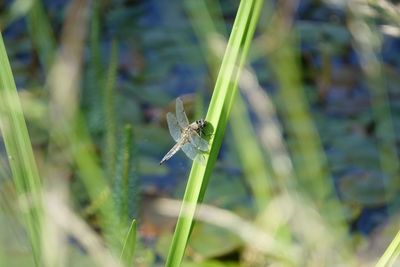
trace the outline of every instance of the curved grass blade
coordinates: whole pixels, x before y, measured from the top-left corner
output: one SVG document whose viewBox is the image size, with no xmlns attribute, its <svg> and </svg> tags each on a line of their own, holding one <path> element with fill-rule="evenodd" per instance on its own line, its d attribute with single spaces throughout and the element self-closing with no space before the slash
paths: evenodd
<svg viewBox="0 0 400 267">
<path fill-rule="evenodd" d="M 124 241 L 122 252 L 120 257 L 121 261 L 122 262 L 123 262 L 125 266 L 133 266 L 134 259 L 134 255 L 136 243 L 136 229 L 137 229 L 136 225 L 136 220 L 133 220 Z"/>
<path fill-rule="evenodd" d="M 24 216 L 28 234 L 31 244 L 36 265 L 41 266 L 41 223 L 43 212 L 41 205 L 41 183 L 37 167 L 35 161 L 31 144 L 21 105 L 9 62 L 7 56 L 2 36 L 0 33 L 0 126 L 7 152 L 14 182 L 18 194 L 29 198 L 30 209 Z"/>
<path fill-rule="evenodd" d="M 400 253 L 400 231 L 399 231 L 388 247 L 375 266 L 376 267 L 382 267 L 393 266 Z"/>
<path fill-rule="evenodd" d="M 50 22 L 48 17 L 44 9 L 42 1 L 33 1 L 32 5 L 26 18 L 28 22 L 27 24 L 28 28 L 34 47 L 37 51 L 41 63 L 46 72 L 49 73 L 55 57 L 56 51 L 56 42 L 54 34 L 52 30 Z"/>
<path fill-rule="evenodd" d="M 125 124 L 122 135 L 122 143 L 118 151 L 116 166 L 116 178 L 114 182 L 113 189 L 113 193 L 115 201 L 116 206 L 121 224 L 125 226 L 129 226 L 130 222 L 129 221 L 131 214 L 131 210 L 132 210 L 130 206 L 134 206 L 134 210 L 136 213 L 137 205 L 137 190 L 136 178 L 133 171 L 137 170 L 137 166 L 132 162 L 133 154 L 135 150 L 133 146 L 133 129 L 131 124 Z M 132 184 L 131 185 L 132 180 L 135 180 L 135 186 L 134 190 L 131 190 Z"/>
<path fill-rule="evenodd" d="M 115 110 L 115 82 L 117 73 L 118 55 L 118 44 L 114 39 L 112 42 L 111 53 L 109 61 L 109 69 L 108 67 L 105 83 L 103 90 L 103 101 L 106 133 L 105 134 L 105 158 L 106 172 L 108 176 L 108 179 L 114 181 L 115 179 L 116 158 L 117 136 L 117 130 Z"/>
<path fill-rule="evenodd" d="M 230 111 L 237 89 L 237 83 L 241 68 L 245 61 L 258 19 L 263 2 L 259 0 L 253 0 L 251 1 L 241 1 L 224 57 L 222 63 L 211 100 L 206 119 L 211 125 L 214 128 L 215 132 L 210 141 L 211 149 L 209 155 L 205 155 L 206 161 L 206 165 L 201 165 L 194 161 L 190 174 L 184 197 L 184 204 L 181 210 L 166 263 L 166 266 L 179 266 L 182 260 L 187 243 L 190 235 L 197 203 L 202 202 L 205 191 L 213 166 L 215 162 L 221 145 Z"/>
<path fill-rule="evenodd" d="M 264 178 L 272 176 L 272 171 L 263 160 L 263 152 L 252 129 L 251 123 L 243 102 L 242 96 L 239 94 L 236 98 L 235 107 L 232 111 L 230 121 L 236 150 L 247 181 L 252 191 L 258 210 L 261 211 L 265 205 L 270 194 L 269 189 L 272 185 Z M 186 2 L 188 12 L 190 15 L 193 27 L 201 41 L 201 47 L 207 60 L 208 66 L 212 74 L 216 77 L 218 73 L 217 64 L 223 56 L 223 51 L 219 51 L 218 47 L 226 47 L 226 42 L 224 37 L 219 38 L 218 35 L 227 36 L 226 32 L 216 17 L 222 17 L 221 11 L 217 3 L 213 3 L 211 7 L 203 1 L 190 0 Z M 211 17 L 209 10 L 213 10 L 214 14 L 219 9 L 219 15 Z M 242 83 L 241 87 L 244 87 L 244 81 L 238 83 Z M 243 71 L 240 79 L 243 80 Z"/>
<path fill-rule="evenodd" d="M 265 208 L 271 196 L 270 188 L 272 187 L 268 180 L 272 178 L 272 171 L 265 162 L 260 146 L 255 137 L 256 135 L 253 130 L 253 126 L 251 124 L 250 118 L 243 99 L 241 95 L 239 94 L 235 102 L 235 107 L 232 111 L 230 123 L 233 137 L 236 141 L 235 146 L 238 152 L 239 159 L 243 168 L 244 173 L 247 179 L 246 180 L 251 189 L 255 202 L 257 205 L 257 211 L 262 212 Z"/>
</svg>

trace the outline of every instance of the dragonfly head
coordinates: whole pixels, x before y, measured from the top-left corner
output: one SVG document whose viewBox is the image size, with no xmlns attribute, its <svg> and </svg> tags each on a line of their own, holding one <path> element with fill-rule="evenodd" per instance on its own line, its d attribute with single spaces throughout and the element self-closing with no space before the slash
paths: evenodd
<svg viewBox="0 0 400 267">
<path fill-rule="evenodd" d="M 203 119 L 199 119 L 201 120 L 197 120 L 196 123 L 199 129 L 203 129 L 205 127 L 206 123 L 207 122 Z"/>
</svg>

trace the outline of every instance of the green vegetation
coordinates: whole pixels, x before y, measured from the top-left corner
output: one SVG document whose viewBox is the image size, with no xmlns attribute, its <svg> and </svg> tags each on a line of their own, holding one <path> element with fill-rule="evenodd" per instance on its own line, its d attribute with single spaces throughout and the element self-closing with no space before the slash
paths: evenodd
<svg viewBox="0 0 400 267">
<path fill-rule="evenodd" d="M 190 234 L 196 209 L 196 204 L 202 202 L 207 187 L 208 181 L 218 155 L 222 142 L 229 116 L 237 89 L 237 85 L 241 68 L 243 67 L 258 19 L 261 9 L 262 1 L 243 1 L 239 7 L 236 20 L 233 26 L 234 31 L 232 33 L 226 49 L 209 107 L 206 119 L 214 128 L 213 138 L 210 141 L 211 148 L 209 154 L 206 158 L 207 162 L 204 166 L 195 162 L 192 167 L 183 199 L 183 204 L 174 234 L 174 236 L 167 260 L 166 266 L 179 266 L 182 260 L 184 253 Z"/>
<path fill-rule="evenodd" d="M 179 1 L 70 1 L 61 7 L 38 0 L 17 0 L 0 12 L 0 130 L 5 149 L 0 155 L 0 266 L 7 266 L 356 266 L 397 266 L 400 243 L 397 212 L 399 207 L 399 141 L 396 135 L 400 119 L 398 95 L 400 56 L 396 50 L 387 61 L 383 55 L 385 38 L 399 38 L 392 32 L 399 31 L 400 10 L 387 1 L 361 1 L 339 5 L 293 6 L 288 2 L 278 1 L 273 4 L 263 0 L 231 1 L 193 0 Z M 159 159 L 174 142 L 168 133 L 165 116 L 174 105 L 176 97 L 182 97 L 190 121 L 204 117 L 208 124 L 204 138 L 210 143 L 210 151 L 204 154 L 205 164 L 190 161 L 180 151 L 164 165 L 158 165 Z M 383 210 L 390 218 L 376 227 L 362 221 L 373 213 Z M 334 14 L 331 21 L 320 18 L 321 11 Z M 300 13 L 323 21 L 301 19 Z M 359 65 L 349 62 L 352 56 L 357 57 Z"/>
<path fill-rule="evenodd" d="M 34 260 L 38 266 L 41 261 L 41 250 L 42 220 L 43 215 L 41 193 L 42 187 L 32 148 L 17 91 L 2 37 L 0 35 L 0 67 L 1 72 L 0 76 L 1 84 L 0 92 L 1 110 L 1 128 L 2 134 L 7 151 L 8 161 L 12 172 L 13 180 L 17 194 L 20 197 L 25 200 L 25 210 L 21 211 L 31 244 Z"/>
</svg>

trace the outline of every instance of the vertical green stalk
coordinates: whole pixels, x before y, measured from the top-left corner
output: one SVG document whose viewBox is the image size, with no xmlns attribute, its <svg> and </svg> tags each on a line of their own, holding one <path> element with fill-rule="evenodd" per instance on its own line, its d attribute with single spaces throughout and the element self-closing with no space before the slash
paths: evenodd
<svg viewBox="0 0 400 267">
<path fill-rule="evenodd" d="M 124 242 L 123 247 L 120 258 L 126 267 L 130 267 L 133 266 L 134 260 L 134 256 L 136 244 L 136 235 L 137 225 L 135 220 L 133 220 L 130 226 Z"/>
<path fill-rule="evenodd" d="M 28 29 L 34 45 L 38 53 L 41 62 L 46 72 L 48 74 L 50 70 L 55 57 L 56 43 L 54 35 L 51 28 L 49 20 L 44 10 L 43 5 L 41 0 L 33 0 L 33 4 L 27 16 L 27 22 Z"/>
<path fill-rule="evenodd" d="M 40 243 L 41 233 L 41 223 L 43 213 L 41 195 L 41 183 L 32 148 L 17 91 L 9 62 L 7 56 L 2 36 L 0 33 L 0 126 L 2 133 L 16 189 L 19 195 L 23 199 L 27 201 L 28 209 L 24 215 L 25 222 L 30 240 L 36 265 L 41 266 L 41 247 Z"/>
<path fill-rule="evenodd" d="M 375 267 L 388 267 L 393 266 L 393 265 L 396 261 L 397 260 L 400 253 L 400 231 L 399 231 L 394 238 L 376 264 Z"/>
<path fill-rule="evenodd" d="M 349 28 L 352 33 L 358 53 L 362 63 L 361 65 L 365 75 L 370 96 L 373 118 L 377 125 L 375 134 L 378 141 L 377 144 L 379 155 L 380 164 L 383 171 L 390 178 L 390 182 L 387 187 L 387 200 L 392 199 L 400 190 L 399 173 L 399 158 L 396 149 L 396 139 L 395 132 L 391 115 L 388 94 L 385 87 L 385 78 L 383 74 L 381 63 L 379 61 L 379 55 L 381 48 L 381 42 L 377 26 L 369 23 L 367 18 L 363 18 L 363 14 L 360 13 L 358 7 L 365 8 L 359 3 L 353 3 L 353 5 L 348 4 L 354 16 L 350 22 Z"/>
<path fill-rule="evenodd" d="M 108 246 L 112 251 L 116 253 L 121 251 L 122 247 L 122 235 L 123 231 L 115 208 L 115 204 L 111 195 L 110 187 L 103 171 L 98 164 L 98 159 L 92 145 L 89 134 L 81 117 L 77 116 L 72 129 L 71 134 L 68 138 L 69 143 L 83 183 L 92 201 L 97 201 L 101 202 L 99 206 L 99 221 Z"/>
<path fill-rule="evenodd" d="M 132 137 L 133 139 L 132 130 L 132 126 L 128 124 L 124 128 L 122 140 L 122 146 L 119 153 L 118 162 L 118 170 L 116 182 L 117 184 L 114 186 L 117 188 L 118 200 L 120 214 L 120 218 L 123 224 L 127 224 L 129 216 L 129 187 L 130 189 L 129 180 L 131 172 L 132 148 Z"/>
<path fill-rule="evenodd" d="M 232 116 L 230 122 L 238 155 L 245 172 L 248 184 L 249 184 L 259 211 L 263 209 L 269 196 L 269 186 L 267 180 L 271 175 L 263 159 L 262 151 L 257 143 L 257 139 L 254 138 L 254 133 L 252 133 L 252 126 L 247 115 L 241 94 L 239 94 L 235 102 L 235 109 L 232 110 Z M 216 44 L 216 39 L 218 35 L 217 28 L 223 28 L 215 25 L 207 9 L 206 3 L 202 0 L 189 0 L 185 2 L 187 9 L 191 15 L 193 26 L 201 42 L 201 47 L 205 56 L 210 70 L 215 79 L 218 72 L 217 65 L 222 57 L 222 53 L 219 55 L 217 49 L 212 46 Z M 214 2 L 213 10 L 218 9 Z M 221 40 L 219 46 L 225 43 Z"/>
<path fill-rule="evenodd" d="M 113 40 L 112 45 L 110 59 L 108 71 L 106 77 L 103 95 L 104 110 L 105 118 L 105 127 L 106 131 L 105 136 L 105 162 L 107 170 L 108 180 L 113 181 L 115 177 L 116 150 L 116 132 L 115 99 L 115 83 L 117 70 L 118 56 L 118 49 L 117 42 Z"/>
<path fill-rule="evenodd" d="M 273 187 L 268 184 L 268 179 L 272 177 L 271 172 L 267 164 L 264 160 L 263 154 L 255 137 L 256 135 L 253 131 L 248 112 L 247 111 L 242 96 L 238 95 L 235 102 L 235 107 L 231 112 L 231 118 L 230 123 L 234 139 L 235 139 L 239 158 L 242 163 L 243 169 L 257 205 L 257 211 L 260 212 L 264 211 L 271 196 L 270 188 Z"/>
<path fill-rule="evenodd" d="M 293 44 L 293 38 L 288 35 L 283 39 L 281 39 L 281 45 L 271 57 L 273 63 L 271 66 L 277 78 L 279 86 L 279 96 L 281 103 L 281 111 L 284 115 L 286 126 L 288 130 L 289 136 L 293 141 L 292 145 L 289 147 L 293 156 L 295 168 L 301 189 L 310 197 L 322 213 L 329 217 L 331 222 L 334 221 L 341 223 L 340 209 L 339 204 L 334 197 L 333 186 L 329 173 L 326 168 L 327 162 L 318 133 L 313 123 L 311 114 L 308 108 L 306 97 L 302 88 L 299 73 L 300 68 L 296 62 L 297 56 Z"/>
<path fill-rule="evenodd" d="M 70 4 L 63 30 L 61 48 L 55 59 L 54 66 L 49 77 L 49 83 L 51 102 L 50 110 L 52 117 L 50 150 L 54 166 L 69 166 L 72 162 L 76 164 L 79 175 L 92 201 L 99 201 L 99 219 L 106 241 L 106 245 L 115 252 L 120 253 L 122 246 L 122 230 L 120 226 L 111 193 L 110 187 L 99 164 L 99 160 L 94 150 L 94 146 L 89 133 L 86 122 L 78 111 L 79 95 L 78 91 L 80 82 L 84 47 L 86 36 L 86 27 L 89 20 L 91 0 L 73 0 Z M 66 170 L 59 170 L 60 176 Z"/>
<path fill-rule="evenodd" d="M 184 196 L 183 203 L 167 259 L 166 266 L 179 266 L 183 258 L 185 249 L 191 232 L 196 208 L 196 204 L 202 202 L 210 175 L 221 145 L 230 112 L 237 89 L 237 85 L 240 71 L 244 64 L 260 13 L 263 1 L 259 0 L 248 0 L 246 1 L 241 1 L 224 57 L 221 66 L 209 107 L 206 119 L 214 129 L 214 135 L 210 141 L 211 148 L 209 153 L 206 157 L 206 164 L 202 165 L 196 162 L 193 164 Z"/>
<path fill-rule="evenodd" d="M 133 145 L 133 130 L 131 125 L 127 124 L 124 128 L 121 147 L 118 154 L 118 160 L 116 164 L 116 176 L 114 188 L 116 192 L 116 200 L 118 207 L 120 221 L 122 227 L 127 226 L 131 215 L 130 211 L 131 204 L 135 205 L 135 210 L 137 207 L 136 205 L 137 189 L 136 176 L 132 170 L 136 170 L 136 164 L 133 164 L 132 159 L 135 151 Z M 125 237 L 121 254 L 120 259 L 127 267 L 132 266 L 134 259 L 134 255 L 136 244 L 136 221 L 133 219 Z M 135 190 L 130 190 L 133 184 Z"/>
<path fill-rule="evenodd" d="M 101 55 L 100 41 L 100 32 L 101 24 L 99 16 L 99 11 L 100 1 L 94 1 L 92 4 L 91 14 L 89 47 L 90 47 L 89 57 L 86 77 L 85 89 L 82 96 L 83 104 L 87 109 L 87 114 L 88 122 L 91 132 L 97 133 L 101 132 L 105 128 L 103 119 L 104 117 L 104 105 L 99 105 L 99 103 L 104 103 L 101 95 L 105 89 L 101 82 L 105 82 L 104 75 L 105 70 Z"/>
</svg>

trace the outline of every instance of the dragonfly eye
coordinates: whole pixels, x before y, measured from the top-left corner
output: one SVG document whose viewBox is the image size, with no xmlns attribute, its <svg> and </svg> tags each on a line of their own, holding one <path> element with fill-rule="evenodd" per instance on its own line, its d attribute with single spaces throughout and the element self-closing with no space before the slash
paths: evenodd
<svg viewBox="0 0 400 267">
<path fill-rule="evenodd" d="M 203 128 L 204 127 L 206 122 L 205 121 L 204 119 L 199 119 L 201 120 L 197 120 L 196 122 L 200 128 Z"/>
</svg>

